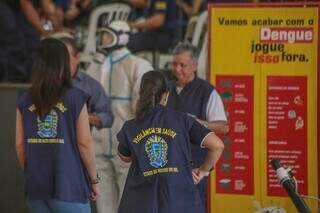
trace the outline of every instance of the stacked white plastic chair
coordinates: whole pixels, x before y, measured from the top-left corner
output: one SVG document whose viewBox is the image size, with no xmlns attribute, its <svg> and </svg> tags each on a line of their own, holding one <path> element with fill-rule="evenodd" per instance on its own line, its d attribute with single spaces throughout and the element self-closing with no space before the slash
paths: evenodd
<svg viewBox="0 0 320 213">
<path fill-rule="evenodd" d="M 197 47 L 199 47 L 200 39 L 201 41 L 201 37 L 203 34 L 204 29 L 205 31 L 206 22 L 207 24 L 208 13 L 207 11 L 203 11 L 198 17 L 194 32 L 192 38 L 192 44 Z"/>
<path fill-rule="evenodd" d="M 106 4 L 99 6 L 93 10 L 91 14 L 89 19 L 88 34 L 87 41 L 81 56 L 81 61 L 84 62 L 89 61 L 92 59 L 92 55 L 96 52 L 96 34 L 99 27 L 103 26 L 107 26 L 111 22 L 115 20 L 118 20 L 127 21 L 130 13 L 131 11 L 131 6 L 128 4 L 124 2 L 111 2 Z"/>
<path fill-rule="evenodd" d="M 208 79 L 207 79 L 208 59 L 208 31 L 206 28 L 208 13 L 207 11 L 203 11 L 199 16 L 197 20 L 194 33 L 192 37 L 192 44 L 200 49 L 200 52 L 198 62 L 197 73 L 198 77 L 203 79 L 210 80 Z"/>
</svg>

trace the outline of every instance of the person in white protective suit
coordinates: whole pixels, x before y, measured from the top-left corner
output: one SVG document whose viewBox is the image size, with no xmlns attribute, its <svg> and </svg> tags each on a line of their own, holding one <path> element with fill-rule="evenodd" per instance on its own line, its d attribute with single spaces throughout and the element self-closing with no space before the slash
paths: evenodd
<svg viewBox="0 0 320 213">
<path fill-rule="evenodd" d="M 118 142 L 115 135 L 118 133 L 125 121 L 134 118 L 135 106 L 138 96 L 140 85 L 140 80 L 143 74 L 148 71 L 153 70 L 153 68 L 149 62 L 132 54 L 126 47 L 130 36 L 130 28 L 126 22 L 120 21 L 112 21 L 108 27 L 100 28 L 97 37 L 97 52 L 103 55 L 104 61 L 99 57 L 102 64 L 95 62 L 88 68 L 88 73 L 102 84 L 110 98 L 112 103 L 112 109 L 114 116 L 114 122 L 111 128 L 93 132 L 93 137 L 98 145 L 95 151 L 104 153 L 104 157 L 97 160 L 97 168 L 101 177 L 101 196 L 97 203 L 97 207 L 98 213 L 116 213 L 118 208 L 130 164 L 125 163 L 121 161 L 117 154 Z"/>
</svg>

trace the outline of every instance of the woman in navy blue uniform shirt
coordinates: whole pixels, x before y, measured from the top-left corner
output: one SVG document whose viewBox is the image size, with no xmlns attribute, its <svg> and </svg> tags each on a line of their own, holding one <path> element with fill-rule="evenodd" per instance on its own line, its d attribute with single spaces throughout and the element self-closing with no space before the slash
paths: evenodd
<svg viewBox="0 0 320 213">
<path fill-rule="evenodd" d="M 84 213 L 91 212 L 88 198 L 95 199 L 100 193 L 94 159 L 92 141 L 90 135 L 88 114 L 86 104 L 89 96 L 78 89 L 71 86 L 69 58 L 67 49 L 63 43 L 56 39 L 46 39 L 41 41 L 35 56 L 32 70 L 33 74 L 32 83 L 30 90 L 21 95 L 18 102 L 16 126 L 16 149 L 20 165 L 24 172 L 27 203 L 31 211 L 41 213 L 52 212 Z"/>
<path fill-rule="evenodd" d="M 188 213 L 200 213 L 204 212 L 204 208 L 195 185 L 209 172 L 219 158 L 223 150 L 224 146 L 222 142 L 218 137 L 192 118 L 185 114 L 165 107 L 169 93 L 167 83 L 163 75 L 157 71 L 151 71 L 144 74 L 141 81 L 140 93 L 140 97 L 137 104 L 136 118 L 126 122 L 117 136 L 119 143 L 119 155 L 124 162 L 132 162 L 119 208 L 119 213 L 142 213 L 175 213 L 179 212 Z M 197 144 L 203 148 L 208 149 L 208 154 L 203 164 L 198 168 L 192 169 L 190 147 L 191 143 Z"/>
</svg>

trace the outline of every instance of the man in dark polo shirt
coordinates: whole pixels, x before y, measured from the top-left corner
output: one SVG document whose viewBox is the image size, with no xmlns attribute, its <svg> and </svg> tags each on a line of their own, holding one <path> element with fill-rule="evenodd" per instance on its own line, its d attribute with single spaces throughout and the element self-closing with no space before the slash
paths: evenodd
<svg viewBox="0 0 320 213">
<path fill-rule="evenodd" d="M 200 79 L 196 76 L 198 56 L 198 50 L 192 45 L 188 43 L 180 43 L 173 49 L 173 65 L 172 72 L 176 79 L 176 81 L 171 82 L 169 99 L 167 106 L 186 113 L 190 116 L 195 118 L 200 123 L 217 134 L 226 134 L 229 130 L 226 116 L 223 104 L 219 94 L 211 84 L 204 80 Z M 203 162 L 207 151 L 196 146 L 191 145 L 191 150 L 193 165 L 195 167 L 199 167 Z M 206 195 L 208 178 L 204 178 L 197 186 L 203 202 L 206 202 Z"/>
</svg>

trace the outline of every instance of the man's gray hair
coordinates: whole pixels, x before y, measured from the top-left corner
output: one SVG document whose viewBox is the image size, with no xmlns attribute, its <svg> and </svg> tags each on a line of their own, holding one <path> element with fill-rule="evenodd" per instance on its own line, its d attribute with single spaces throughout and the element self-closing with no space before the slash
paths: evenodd
<svg viewBox="0 0 320 213">
<path fill-rule="evenodd" d="M 63 32 L 59 32 L 55 33 L 49 36 L 52 38 L 58 39 L 58 40 L 62 41 L 65 45 L 69 45 L 73 50 L 75 53 L 79 53 L 79 49 L 74 37 L 74 36 L 69 33 Z"/>
<path fill-rule="evenodd" d="M 195 46 L 188 42 L 179 42 L 173 50 L 172 53 L 174 55 L 183 54 L 181 53 L 189 52 L 191 55 L 191 57 L 194 62 L 198 62 L 199 52 L 197 48 Z"/>
</svg>

